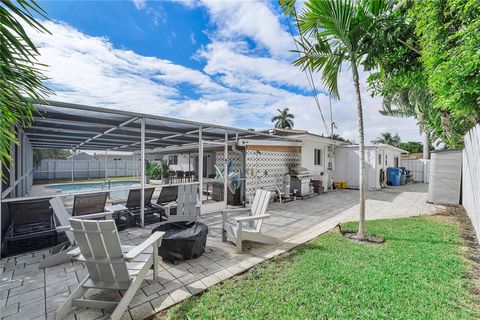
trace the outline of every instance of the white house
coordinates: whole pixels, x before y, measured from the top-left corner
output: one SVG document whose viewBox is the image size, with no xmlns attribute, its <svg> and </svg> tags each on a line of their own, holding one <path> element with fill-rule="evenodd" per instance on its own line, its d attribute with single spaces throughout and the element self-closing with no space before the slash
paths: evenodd
<svg viewBox="0 0 480 320">
<path fill-rule="evenodd" d="M 399 167 L 400 157 L 402 153 L 407 153 L 407 151 L 385 144 L 378 144 L 374 145 L 369 145 L 365 146 L 366 178 L 366 189 L 381 189 L 381 173 L 384 172 L 386 178 L 386 169 L 389 167 Z M 359 188 L 359 154 L 358 145 L 343 145 L 335 148 L 335 157 L 336 163 L 334 172 L 335 180 L 338 181 L 347 181 L 347 187 L 354 188 Z"/>
</svg>

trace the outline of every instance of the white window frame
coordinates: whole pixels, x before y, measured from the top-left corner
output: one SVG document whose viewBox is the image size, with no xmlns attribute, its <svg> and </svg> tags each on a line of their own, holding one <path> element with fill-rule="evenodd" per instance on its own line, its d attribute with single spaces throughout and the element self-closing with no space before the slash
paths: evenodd
<svg viewBox="0 0 480 320">
<path fill-rule="evenodd" d="M 178 155 L 169 155 L 168 157 L 168 161 L 170 165 L 178 165 Z"/>
</svg>

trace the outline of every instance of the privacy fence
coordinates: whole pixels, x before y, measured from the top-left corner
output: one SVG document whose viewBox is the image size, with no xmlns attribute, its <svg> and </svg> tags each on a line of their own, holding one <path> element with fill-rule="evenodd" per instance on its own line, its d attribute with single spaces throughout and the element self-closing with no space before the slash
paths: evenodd
<svg viewBox="0 0 480 320">
<path fill-rule="evenodd" d="M 400 167 L 404 167 L 411 172 L 414 181 L 417 182 L 429 183 L 430 160 L 424 159 L 400 159 Z"/>
<path fill-rule="evenodd" d="M 140 172 L 140 161 L 124 160 L 119 161 L 111 160 L 59 160 L 45 159 L 33 170 L 33 176 L 34 180 L 49 180 L 82 179 L 110 177 L 135 176 L 138 176 Z"/>
<path fill-rule="evenodd" d="M 480 242 L 480 125 L 477 125 L 466 134 L 464 139 L 465 145 L 463 152 L 463 165 L 462 188 L 463 190 L 462 203 L 467 212 L 476 231 L 477 237 Z"/>
</svg>

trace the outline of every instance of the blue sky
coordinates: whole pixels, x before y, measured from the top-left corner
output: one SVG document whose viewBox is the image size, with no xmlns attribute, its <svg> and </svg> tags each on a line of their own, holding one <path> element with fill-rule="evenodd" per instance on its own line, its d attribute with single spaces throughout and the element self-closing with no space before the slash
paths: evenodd
<svg viewBox="0 0 480 320">
<path fill-rule="evenodd" d="M 44 23 L 53 35 L 41 34 L 31 31 L 31 36 L 40 49 L 42 61 L 49 65 L 45 72 L 50 79 L 48 84 L 58 92 L 53 99 L 164 115 L 249 128 L 261 129 L 271 127 L 270 119 L 278 108 L 289 107 L 296 117 L 295 127 L 324 135 L 326 130 L 309 89 L 305 75 L 291 65 L 296 55 L 290 51 L 294 45 L 285 19 L 275 1 L 212 1 L 204 0 L 170 1 L 136 1 L 39 1 L 51 20 Z M 413 120 L 385 118 L 377 113 L 382 101 L 377 98 L 371 98 L 366 89 L 362 87 L 365 107 L 366 140 L 370 141 L 384 131 L 397 131 L 404 140 L 418 139 L 418 131 Z M 349 70 L 345 69 L 340 75 L 340 101 L 333 101 L 333 118 L 339 127 L 338 132 L 348 138 L 357 139 L 355 100 Z M 328 97 L 321 95 L 320 100 L 325 117 L 329 120 Z M 322 90 L 321 82 L 317 81 L 318 90 Z M 369 75 L 362 74 L 363 81 Z"/>
</svg>

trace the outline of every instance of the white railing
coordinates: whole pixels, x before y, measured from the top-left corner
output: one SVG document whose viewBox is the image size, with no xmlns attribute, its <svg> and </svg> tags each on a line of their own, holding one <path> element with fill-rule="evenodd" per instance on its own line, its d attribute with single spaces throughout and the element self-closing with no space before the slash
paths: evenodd
<svg viewBox="0 0 480 320">
<path fill-rule="evenodd" d="M 465 147 L 463 151 L 463 166 L 462 203 L 475 229 L 479 242 L 480 240 L 480 125 L 473 128 L 465 135 L 464 139 Z"/>
</svg>

